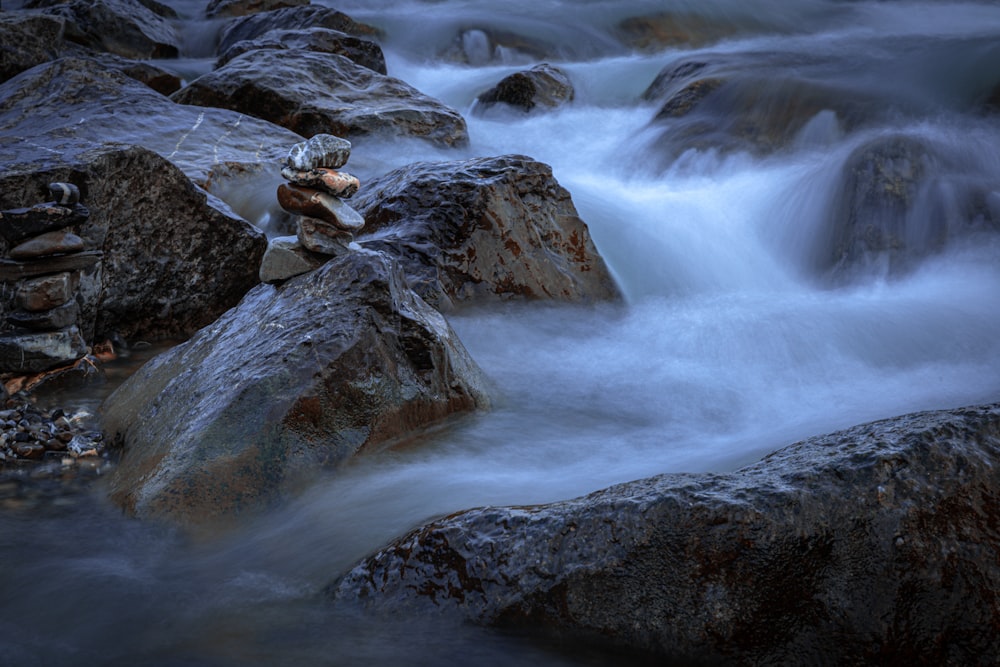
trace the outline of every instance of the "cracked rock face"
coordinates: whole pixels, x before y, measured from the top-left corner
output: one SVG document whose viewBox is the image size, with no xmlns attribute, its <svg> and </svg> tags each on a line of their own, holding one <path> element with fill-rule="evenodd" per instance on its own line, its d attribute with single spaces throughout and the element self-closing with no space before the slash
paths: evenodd
<svg viewBox="0 0 1000 667">
<path fill-rule="evenodd" d="M 732 474 L 666 475 L 615 486 L 582 498 L 543 506 L 482 508 L 459 513 L 422 526 L 363 561 L 327 589 L 330 595 L 388 613 L 454 613 L 487 625 L 517 625 L 626 646 L 697 664 L 972 664 L 1000 652 L 1000 477 L 1000 404 L 946 411 L 921 413 L 871 423 L 797 443 Z"/>
</svg>

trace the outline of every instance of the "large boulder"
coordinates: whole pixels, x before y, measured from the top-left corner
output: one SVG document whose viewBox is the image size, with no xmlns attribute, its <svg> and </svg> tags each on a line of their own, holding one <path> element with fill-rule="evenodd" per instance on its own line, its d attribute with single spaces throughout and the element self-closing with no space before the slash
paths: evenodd
<svg viewBox="0 0 1000 667">
<path fill-rule="evenodd" d="M 290 30 L 320 28 L 330 29 L 364 38 L 377 38 L 380 33 L 376 28 L 357 21 L 337 10 L 319 5 L 306 5 L 289 7 L 256 13 L 230 21 L 221 31 L 216 53 L 222 54 L 238 42 L 256 39 L 273 30 Z"/>
<path fill-rule="evenodd" d="M 264 184 L 256 189 L 272 192 L 282 180 L 279 167 L 290 146 L 303 140 L 301 136 L 276 125 L 227 110 L 198 108 L 176 104 L 121 72 L 90 59 L 64 58 L 29 69 L 0 86 L 0 130 L 6 137 L 0 145 L 0 162 L 6 166 L 44 171 L 50 162 L 73 163 L 79 155 L 107 141 L 144 146 L 171 161 L 197 184 L 225 199 L 230 185 L 257 181 Z M 249 219 L 252 212 L 263 210 L 260 204 L 245 211 L 234 203 L 236 210 Z M 277 210 L 273 195 L 268 200 Z"/>
<path fill-rule="evenodd" d="M 189 335 L 237 303 L 258 282 L 257 269 L 267 245 L 264 235 L 219 200 L 194 185 L 178 168 L 156 153 L 140 147 L 108 144 L 86 151 L 55 155 L 43 153 L 35 164 L 13 164 L 0 174 L 0 209 L 16 208 L 47 200 L 47 183 L 68 181 L 77 185 L 91 214 L 78 232 L 104 254 L 97 270 L 83 274 L 81 324 L 87 341 L 112 336 L 151 339 L 175 338 Z M 0 238 L 0 249 L 8 244 Z"/>
<path fill-rule="evenodd" d="M 427 96 L 400 80 L 382 75 L 343 56 L 301 49 L 259 49 L 242 54 L 221 67 L 198 78 L 171 97 L 178 103 L 231 109 L 256 116 L 287 128 L 307 137 L 324 133 L 344 137 L 355 137 L 375 133 L 422 138 L 446 146 L 463 146 L 469 141 L 465 121 L 458 112 Z"/>
<path fill-rule="evenodd" d="M 176 58 L 180 51 L 180 40 L 170 19 L 177 19 L 177 14 L 169 7 L 153 0 L 35 0 L 27 5 L 31 8 L 36 8 L 43 13 L 63 18 L 66 22 L 66 39 L 91 48 L 130 58 Z"/>
<path fill-rule="evenodd" d="M 1000 459 L 1000 403 L 988 406 L 917 414 L 867 424 L 792 445 L 732 474 L 666 475 L 616 486 L 579 499 L 543 506 L 482 508 L 459 513 L 427 524 L 370 556 L 328 589 L 331 595 L 392 613 L 454 613 L 484 624 L 525 626 L 647 651 L 686 664 L 984 664 L 1000 653 Z"/>
<path fill-rule="evenodd" d="M 259 49 L 299 49 L 341 55 L 360 65 L 383 75 L 387 73 L 384 55 L 381 48 L 373 41 L 326 28 L 312 28 L 295 30 L 273 30 L 256 39 L 240 41 L 236 43 L 219 56 L 215 67 L 221 67 L 234 58 L 247 52 Z"/>
<path fill-rule="evenodd" d="M 549 166 L 524 156 L 511 155 L 458 161 L 414 163 L 366 183 L 350 202 L 365 218 L 366 226 L 358 241 L 370 248 L 377 248 L 398 256 L 418 294 L 439 308 L 450 309 L 458 305 L 520 298 L 542 298 L 581 302 L 619 299 L 619 293 L 608 269 L 593 244 L 586 224 L 580 219 L 568 191 L 557 183 Z"/>
<path fill-rule="evenodd" d="M 121 460 L 111 480 L 111 498 L 136 515 L 199 523 L 261 506 L 287 492 L 318 469 L 338 466 L 364 450 L 414 436 L 419 429 L 450 415 L 488 405 L 481 373 L 442 316 L 416 297 L 393 261 L 377 252 L 357 251 L 335 258 L 317 270 L 290 280 L 279 287 L 264 284 L 249 292 L 240 304 L 187 342 L 151 360 L 109 397 L 103 408 L 103 429 L 122 446 Z"/>
</svg>

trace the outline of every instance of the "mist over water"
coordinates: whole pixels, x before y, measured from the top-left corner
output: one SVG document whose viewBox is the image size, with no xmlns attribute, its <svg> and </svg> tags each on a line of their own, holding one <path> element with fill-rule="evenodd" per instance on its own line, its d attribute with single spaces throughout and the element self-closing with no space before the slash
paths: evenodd
<svg viewBox="0 0 1000 667">
<path fill-rule="evenodd" d="M 522 0 L 497 5 L 477 1 L 404 2 L 355 0 L 328 5 L 382 29 L 389 73 L 459 110 L 469 121 L 470 147 L 444 151 L 417 141 L 357 139 L 348 169 L 364 180 L 410 162 L 518 153 L 546 162 L 571 196 L 624 293 L 624 303 L 583 307 L 515 303 L 448 316 L 456 332 L 492 381 L 493 411 L 453 421 L 416 445 L 363 458 L 283 506 L 216 535 L 189 535 L 121 518 L 99 499 L 78 500 L 87 510 L 49 512 L 42 521 L 15 513 L 0 516 L 3 534 L 23 536 L 0 547 L 3 562 L 31 560 L 18 576 L 0 574 L 0 635 L 12 636 L 17 664 L 112 664 L 124 659 L 152 664 L 379 664 L 406 658 L 407 664 L 450 664 L 461 654 L 477 664 L 614 664 L 611 656 L 585 656 L 483 631 L 413 623 L 375 624 L 315 599 L 316 592 L 366 554 L 429 518 L 478 505 L 546 503 L 661 472 L 732 471 L 798 439 L 901 413 L 1000 400 L 1000 157 L 1000 123 L 982 107 L 1000 77 L 1000 7 L 984 2 L 674 2 L 667 6 L 708 36 L 695 44 L 633 48 L 620 39 L 623 19 L 663 12 L 665 2 Z M 897 136 L 916 143 L 920 173 L 911 208 L 903 216 L 907 246 L 920 250 L 904 271 L 893 271 L 886 254 L 870 253 L 832 279 L 826 260 L 859 150 Z M 503 77 L 543 60 L 565 69 L 577 89 L 574 103 L 549 113 L 527 115 L 500 108 L 473 114 L 475 97 Z M 734 83 L 729 107 L 706 104 L 687 116 L 656 121 L 667 96 L 643 97 L 661 70 L 693 62 Z M 739 122 L 757 127 L 815 89 L 837 92 L 814 110 L 775 129 L 780 140 L 765 146 Z M 204 71 L 206 46 L 193 37 L 185 66 Z M 40 618 L 65 629 L 62 644 L 32 622 Z M 195 17 L 200 3 L 174 5 Z"/>
</svg>

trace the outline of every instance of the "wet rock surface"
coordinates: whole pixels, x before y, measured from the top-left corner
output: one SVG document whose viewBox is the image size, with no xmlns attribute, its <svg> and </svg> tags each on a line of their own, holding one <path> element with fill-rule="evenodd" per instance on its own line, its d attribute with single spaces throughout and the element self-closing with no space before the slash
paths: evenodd
<svg viewBox="0 0 1000 667">
<path fill-rule="evenodd" d="M 258 13 L 234 20 L 225 26 L 220 35 L 216 53 L 222 54 L 240 41 L 257 39 L 272 31 L 323 28 L 337 31 L 358 37 L 371 39 L 378 36 L 378 29 L 357 21 L 347 15 L 334 9 L 318 5 L 308 5 L 284 8 Z"/>
<path fill-rule="evenodd" d="M 98 50 L 130 58 L 176 58 L 180 50 L 180 40 L 170 20 L 178 16 L 170 7 L 151 0 L 73 0 L 66 2 L 59 0 L 34 0 L 26 6 L 65 20 L 65 36 L 67 40 Z"/>
<path fill-rule="evenodd" d="M 340 55 L 346 57 L 357 64 L 368 68 L 380 74 L 387 74 L 384 54 L 376 42 L 335 30 L 314 27 L 309 29 L 291 30 L 272 30 L 257 38 L 237 42 L 220 54 L 215 67 L 221 67 L 234 58 L 246 52 L 261 49 L 281 49 L 304 50 Z"/>
<path fill-rule="evenodd" d="M 193 184 L 179 169 L 155 153 L 140 147 L 109 146 L 44 160 L 41 164 L 11 165 L 0 177 L 0 206 L 22 205 L 45 198 L 49 182 L 75 182 L 92 212 L 79 232 L 101 250 L 100 263 L 85 253 L 45 259 L 45 272 L 54 273 L 67 270 L 67 261 L 79 256 L 91 259 L 80 283 L 80 330 L 87 341 L 116 336 L 156 340 L 188 335 L 234 305 L 258 281 L 257 268 L 267 245 L 264 235 L 222 203 Z"/>
<path fill-rule="evenodd" d="M 302 140 L 301 136 L 273 124 L 224 109 L 207 109 L 174 104 L 167 98 L 118 70 L 91 59 L 66 57 L 32 69 L 0 85 L 0 130 L 7 138 L 0 146 L 0 160 L 12 169 L 41 171 L 79 161 L 79 156 L 108 141 L 144 146 L 171 161 L 196 183 L 210 190 L 223 188 L 226 183 L 269 171 L 279 180 L 278 168 L 289 146 Z M 17 199 L 15 192 L 6 191 L 6 199 Z"/>
<path fill-rule="evenodd" d="M 359 251 L 336 257 L 315 271 L 289 280 L 278 288 L 266 284 L 253 289 L 238 306 L 182 344 L 148 362 L 109 397 L 103 407 L 105 432 L 121 446 L 121 460 L 110 481 L 113 500 L 136 515 L 198 523 L 257 509 L 292 490 L 319 469 L 337 467 L 364 450 L 417 436 L 422 429 L 453 415 L 489 405 L 480 372 L 442 316 L 414 295 L 394 261 L 379 253 Z"/>
<path fill-rule="evenodd" d="M 494 87 L 477 97 L 477 105 L 474 110 L 480 113 L 499 103 L 528 112 L 537 109 L 551 109 L 559 107 L 572 101 L 575 94 L 572 82 L 564 71 L 545 62 L 527 70 L 515 73 L 503 79 Z"/>
<path fill-rule="evenodd" d="M 243 17 L 263 12 L 293 7 L 304 6 L 310 4 L 309 0 L 210 0 L 205 8 L 205 18 Z"/>
<path fill-rule="evenodd" d="M 730 475 L 666 475 L 615 486 L 579 499 L 542 506 L 482 508 L 459 513 L 425 525 L 371 556 L 327 590 L 338 599 L 354 599 L 374 610 L 456 613 L 480 623 L 531 627 L 586 640 L 606 641 L 697 664 L 883 663 L 974 664 L 999 651 L 1000 567 L 995 554 L 1000 546 L 1000 486 L 995 471 L 1000 459 L 1000 404 L 921 413 L 866 424 L 794 444 Z"/>
<path fill-rule="evenodd" d="M 569 193 L 556 182 L 548 166 L 524 156 L 502 156 L 461 161 L 413 164 L 368 182 L 352 199 L 352 204 L 366 219 L 366 234 L 357 238 L 363 246 L 382 250 L 398 257 L 416 291 L 431 304 L 446 310 L 461 304 L 485 303 L 516 298 L 593 302 L 620 298 L 607 266 L 596 251 L 585 223 L 579 217 Z"/>
<path fill-rule="evenodd" d="M 398 79 L 382 75 L 343 56 L 302 49 L 260 49 L 243 53 L 219 68 L 198 78 L 170 98 L 181 104 L 224 108 L 255 116 L 287 128 L 305 137 L 321 134 L 329 134 L 349 138 L 373 134 L 420 138 L 445 146 L 465 146 L 469 140 L 465 121 L 459 113 Z"/>
</svg>

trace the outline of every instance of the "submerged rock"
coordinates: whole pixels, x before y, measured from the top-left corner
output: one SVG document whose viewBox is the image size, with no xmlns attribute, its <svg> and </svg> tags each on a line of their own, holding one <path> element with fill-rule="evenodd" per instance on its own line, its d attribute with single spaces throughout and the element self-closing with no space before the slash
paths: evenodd
<svg viewBox="0 0 1000 667">
<path fill-rule="evenodd" d="M 280 125 L 307 137 L 319 134 L 329 134 L 347 138 L 375 134 L 421 138 L 444 146 L 463 146 L 469 142 L 465 121 L 459 113 L 398 79 L 382 75 L 339 55 L 299 49 L 263 49 L 248 52 L 228 62 L 223 66 L 196 79 L 170 98 L 181 104 L 224 108 L 249 114 Z"/>
<path fill-rule="evenodd" d="M 303 477 L 342 464 L 363 450 L 417 435 L 420 429 L 452 415 L 488 405 L 481 373 L 443 317 L 414 295 L 394 262 L 379 253 L 360 251 L 339 256 L 312 272 L 289 280 L 279 287 L 261 285 L 250 292 L 239 305 L 187 342 L 149 361 L 105 401 L 104 430 L 122 446 L 121 461 L 111 480 L 111 498 L 133 513 L 198 523 L 256 508 L 295 488 Z"/>
<path fill-rule="evenodd" d="M 329 594 L 389 613 L 455 613 L 482 624 L 520 626 L 652 652 L 670 660 L 700 664 L 982 664 L 983 656 L 1000 655 L 1000 561 L 995 557 L 1000 549 L 1000 403 L 988 406 L 915 414 L 872 423 L 794 444 L 732 474 L 671 474 L 619 485 L 578 499 L 543 506 L 482 508 L 463 512 L 424 525 L 371 556 L 330 587 Z"/>
<path fill-rule="evenodd" d="M 978 173 L 969 156 L 956 154 L 950 147 L 938 145 L 920 136 L 895 134 L 877 137 L 858 146 L 843 163 L 841 178 L 835 185 L 835 198 L 823 227 L 815 237 L 811 271 L 834 283 L 848 282 L 859 278 L 900 276 L 910 272 L 925 258 L 941 251 L 951 243 L 978 233 L 1000 233 L 1000 203 L 994 194 L 995 182 Z"/>
<path fill-rule="evenodd" d="M 419 162 L 370 181 L 352 200 L 353 206 L 365 217 L 367 235 L 358 239 L 365 247 L 381 249 L 398 257 L 416 290 L 424 299 L 440 308 L 516 298 L 542 298 L 582 302 L 609 300 L 620 298 L 612 276 L 594 246 L 587 227 L 579 217 L 569 193 L 554 178 L 549 166 L 524 156 L 511 155 L 449 162 Z"/>
</svg>

